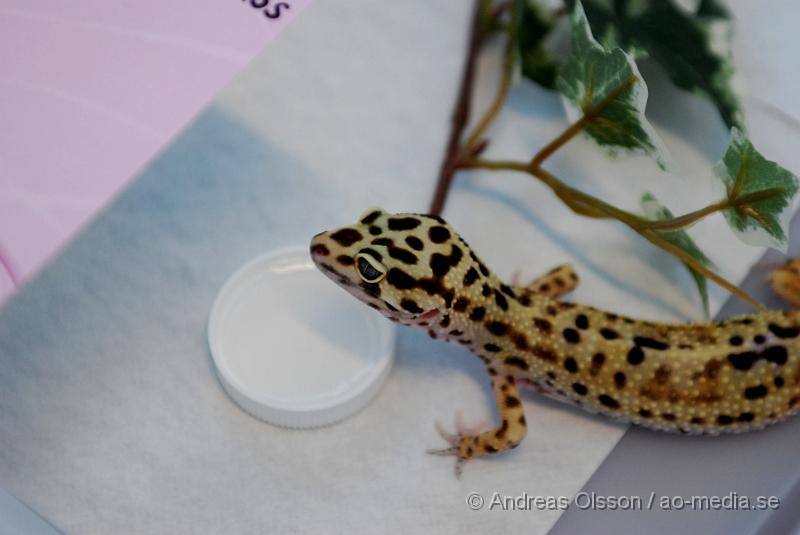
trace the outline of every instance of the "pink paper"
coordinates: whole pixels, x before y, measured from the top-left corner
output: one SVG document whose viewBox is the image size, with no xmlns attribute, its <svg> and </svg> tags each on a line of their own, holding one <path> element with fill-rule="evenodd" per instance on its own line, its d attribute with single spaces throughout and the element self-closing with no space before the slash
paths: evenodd
<svg viewBox="0 0 800 535">
<path fill-rule="evenodd" d="M 0 8 L 0 200 L 0 302 L 33 273 L 101 207 L 132 176 L 229 82 L 253 57 L 297 16 L 312 0 L 195 0 L 189 3 L 177 0 L 137 0 L 133 2 L 110 2 L 102 0 L 77 0 L 40 3 L 23 0 L 5 0 Z M 281 15 L 276 19 L 268 18 L 263 12 Z"/>
</svg>

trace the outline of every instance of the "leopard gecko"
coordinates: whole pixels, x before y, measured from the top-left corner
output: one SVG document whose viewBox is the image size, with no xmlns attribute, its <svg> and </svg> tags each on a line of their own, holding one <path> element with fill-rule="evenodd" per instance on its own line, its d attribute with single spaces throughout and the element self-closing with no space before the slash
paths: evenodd
<svg viewBox="0 0 800 535">
<path fill-rule="evenodd" d="M 769 311 L 711 323 L 670 324 L 639 320 L 559 299 L 577 285 L 578 278 L 569 265 L 560 266 L 526 286 L 508 286 L 495 275 L 448 223 L 439 217 L 419 214 L 391 214 L 377 208 L 367 210 L 355 224 L 314 235 L 309 248 L 314 262 L 330 279 L 393 322 L 425 329 L 432 338 L 450 341 L 470 349 L 485 364 L 500 415 L 500 426 L 486 430 L 468 430 L 459 424 L 455 434 L 441 432 L 450 445 L 436 453 L 456 456 L 458 473 L 464 460 L 505 451 L 518 446 L 528 432 L 518 387 L 527 385 L 549 396 L 616 419 L 658 430 L 688 434 L 738 433 L 762 428 L 794 414 L 800 407 L 800 312 Z"/>
</svg>

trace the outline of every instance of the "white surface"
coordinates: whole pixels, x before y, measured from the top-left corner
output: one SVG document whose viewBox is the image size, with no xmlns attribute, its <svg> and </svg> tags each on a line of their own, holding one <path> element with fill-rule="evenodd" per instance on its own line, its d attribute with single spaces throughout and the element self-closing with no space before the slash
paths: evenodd
<svg viewBox="0 0 800 535">
<path fill-rule="evenodd" d="M 38 515 L 5 491 L 0 488 L 0 532 L 4 535 L 57 535 L 61 533 L 54 528 Z"/>
<path fill-rule="evenodd" d="M 545 533 L 560 511 L 470 511 L 464 501 L 469 492 L 569 496 L 579 489 L 624 432 L 623 427 L 529 394 L 523 397 L 530 434 L 514 452 L 468 463 L 461 480 L 454 479 L 450 460 L 424 454 L 426 448 L 443 446 L 431 425 L 463 409 L 467 424 L 494 417 L 493 400 L 481 363 L 462 348 L 431 340 L 423 332 L 399 330 L 395 366 L 385 386 L 368 408 L 335 427 L 299 432 L 266 426 L 242 413 L 218 387 L 203 334 L 214 294 L 233 269 L 265 249 L 308 240 L 315 232 L 355 221 L 365 207 L 379 205 L 394 212 L 426 210 L 444 146 L 463 55 L 469 2 L 353 2 L 316 2 L 218 100 L 63 256 L 0 315 L 0 482 L 67 532 L 375 533 Z M 528 277 L 570 260 L 583 279 L 574 300 L 652 319 L 683 320 L 701 316 L 690 278 L 681 266 L 617 224 L 591 221 L 571 214 L 545 188 L 526 177 L 502 173 L 461 173 L 444 214 L 493 268 L 506 277 L 519 268 Z M 652 84 L 648 113 L 675 159 L 677 176 L 662 175 L 653 163 L 641 160 L 605 161 L 588 141 L 574 141 L 547 167 L 576 186 L 635 210 L 642 190 L 650 190 L 677 214 L 710 202 L 711 169 L 728 137 L 707 102 Z M 527 157 L 566 126 L 557 97 L 525 84 L 512 91 L 509 108 L 491 130 L 490 156 Z M 762 250 L 739 244 L 718 216 L 691 231 L 725 276 L 739 280 Z M 752 138 L 758 149 L 792 169 L 800 170 L 797 132 L 750 108 Z M 740 47 L 758 46 L 760 37 L 772 32 L 771 18 L 797 19 L 797 3 L 772 2 L 763 16 L 740 20 Z M 477 109 L 484 107 L 499 66 L 496 46 L 483 56 Z M 796 57 L 796 42 L 763 61 L 792 66 Z M 797 87 L 797 79 L 786 76 L 760 82 Z M 725 295 L 714 289 L 711 308 L 717 310 Z"/>
<path fill-rule="evenodd" d="M 317 269 L 309 257 L 308 246 L 267 253 L 245 265 L 232 276 L 221 290 L 212 308 L 209 321 L 209 347 L 222 383 L 229 395 L 247 412 L 267 422 L 288 427 L 304 428 L 321 426 L 340 421 L 366 406 L 382 385 L 390 370 L 393 359 L 394 327 L 337 289 Z"/>
</svg>

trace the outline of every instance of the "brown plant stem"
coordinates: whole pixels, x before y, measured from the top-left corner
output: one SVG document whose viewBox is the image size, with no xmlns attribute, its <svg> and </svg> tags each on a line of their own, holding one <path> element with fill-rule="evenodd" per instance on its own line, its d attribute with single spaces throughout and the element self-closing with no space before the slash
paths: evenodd
<svg viewBox="0 0 800 535">
<path fill-rule="evenodd" d="M 480 9 L 480 0 L 475 0 L 470 28 L 468 48 L 457 98 L 451 121 L 451 128 L 445 154 L 441 164 L 436 188 L 429 211 L 433 215 L 440 215 L 443 209 L 447 194 L 457 169 L 457 162 L 461 152 L 460 141 L 469 118 L 475 75 L 477 56 L 483 41 L 483 34 L 481 30 Z"/>
</svg>

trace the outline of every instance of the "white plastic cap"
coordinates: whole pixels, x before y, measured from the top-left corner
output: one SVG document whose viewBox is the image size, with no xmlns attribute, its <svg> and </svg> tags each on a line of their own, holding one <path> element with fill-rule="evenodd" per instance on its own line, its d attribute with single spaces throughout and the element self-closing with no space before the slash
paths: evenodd
<svg viewBox="0 0 800 535">
<path fill-rule="evenodd" d="M 367 405 L 383 384 L 393 363 L 394 326 L 384 318 L 349 295 L 330 281 L 315 268 L 309 256 L 308 247 L 271 252 L 248 263 L 234 274 L 221 289 L 211 310 L 208 333 L 211 354 L 223 387 L 233 400 L 248 413 L 269 423 L 294 428 L 307 428 L 327 425 L 348 417 Z"/>
</svg>

